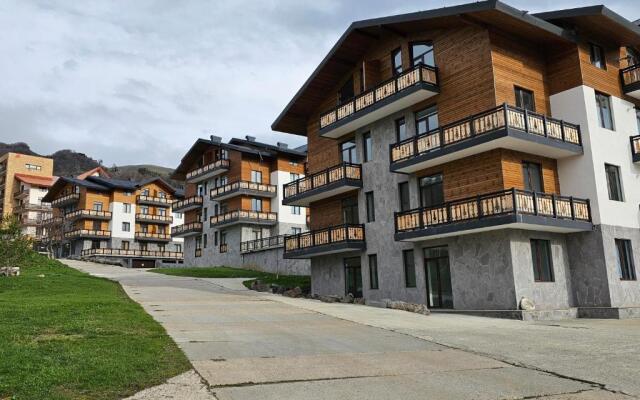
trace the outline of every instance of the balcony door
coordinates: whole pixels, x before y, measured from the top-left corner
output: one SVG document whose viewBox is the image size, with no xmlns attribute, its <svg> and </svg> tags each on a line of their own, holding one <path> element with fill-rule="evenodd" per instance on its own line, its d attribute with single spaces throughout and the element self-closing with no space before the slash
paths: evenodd
<svg viewBox="0 0 640 400">
<path fill-rule="evenodd" d="M 355 139 L 351 139 L 340 144 L 340 148 L 341 158 L 342 162 L 349 163 L 353 163 L 357 164 L 358 160 L 356 146 Z"/>
<path fill-rule="evenodd" d="M 363 297 L 362 286 L 361 261 L 359 257 L 344 258 L 345 278 L 345 293 L 347 296 L 350 292 L 355 298 L 359 298 Z"/>
<path fill-rule="evenodd" d="M 453 296 L 449 261 L 448 248 L 444 246 L 440 247 L 428 248 L 424 249 L 424 257 L 425 273 L 427 281 L 427 290 L 428 306 L 431 308 L 444 308 L 453 309 Z"/>
<path fill-rule="evenodd" d="M 444 202 L 443 177 L 441 173 L 429 176 L 420 178 L 419 184 L 421 207 L 431 207 L 443 204 Z"/>
<path fill-rule="evenodd" d="M 540 164 L 531 162 L 523 162 L 522 165 L 524 185 L 525 190 L 530 191 L 543 193 L 544 192 L 542 176 L 542 169 Z"/>
<path fill-rule="evenodd" d="M 343 199 L 341 204 L 343 221 L 344 224 L 359 224 L 359 217 L 358 204 L 357 197 L 353 196 L 348 198 Z"/>
</svg>

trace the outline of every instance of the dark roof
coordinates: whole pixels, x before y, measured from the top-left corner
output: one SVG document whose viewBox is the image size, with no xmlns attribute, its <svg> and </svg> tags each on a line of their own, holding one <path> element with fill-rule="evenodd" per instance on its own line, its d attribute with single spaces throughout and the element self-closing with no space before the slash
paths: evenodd
<svg viewBox="0 0 640 400">
<path fill-rule="evenodd" d="M 248 147 L 262 148 L 263 149 L 285 154 L 296 157 L 302 158 L 306 158 L 306 151 L 300 151 L 296 148 L 292 148 L 292 149 L 266 143 L 262 142 L 258 142 L 254 140 L 249 140 L 234 138 L 228 143 Z"/>
<path fill-rule="evenodd" d="M 94 182 L 100 185 L 104 186 L 109 189 L 114 189 L 135 190 L 137 187 L 137 183 L 133 181 L 117 179 L 109 178 L 105 178 L 97 176 L 90 176 L 86 178 L 86 181 Z"/>
<path fill-rule="evenodd" d="M 327 91 L 332 90 L 337 80 L 354 67 L 359 60 L 365 55 L 371 45 L 377 41 L 381 31 L 392 31 L 403 35 L 425 29 L 424 21 L 428 20 L 429 26 L 435 29 L 456 24 L 467 23 L 471 19 L 476 23 L 497 26 L 503 31 L 509 32 L 518 37 L 527 37 L 541 43 L 555 43 L 575 40 L 573 35 L 564 29 L 544 20 L 495 0 L 488 0 L 469 4 L 359 21 L 352 23 L 342 35 L 274 122 L 271 126 L 273 130 L 306 136 L 306 125 L 309 115 L 323 99 Z"/>
<path fill-rule="evenodd" d="M 49 190 L 42 200 L 44 202 L 49 202 L 53 201 L 53 197 L 67 184 L 70 184 L 78 186 L 85 187 L 92 190 L 101 191 L 109 191 L 110 189 L 103 185 L 90 181 L 76 178 L 72 177 L 61 177 L 57 179 L 57 180 Z"/>
<path fill-rule="evenodd" d="M 168 189 L 170 193 L 175 194 L 177 190 L 165 180 L 160 177 L 154 177 L 139 182 L 126 180 L 98 177 L 100 176 L 88 176 L 86 179 L 82 179 L 71 177 L 60 177 L 50 189 L 43 199 L 43 201 L 48 202 L 53 200 L 51 197 L 61 188 L 67 183 L 98 191 L 107 192 L 116 189 L 128 190 L 133 191 L 150 183 L 155 182 L 159 182 Z"/>
</svg>

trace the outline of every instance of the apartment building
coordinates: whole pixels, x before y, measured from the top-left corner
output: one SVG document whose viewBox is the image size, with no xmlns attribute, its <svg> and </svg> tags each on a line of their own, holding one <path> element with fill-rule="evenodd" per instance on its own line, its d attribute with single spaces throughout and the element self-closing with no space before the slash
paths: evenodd
<svg viewBox="0 0 640 400">
<path fill-rule="evenodd" d="M 287 260 L 282 259 L 283 234 L 306 232 L 306 210 L 300 206 L 282 206 L 282 186 L 303 176 L 306 154 L 303 150 L 290 148 L 284 142 L 274 145 L 258 142 L 252 136 L 223 143 L 221 138 L 213 136 L 209 139 L 198 139 L 184 156 L 172 178 L 185 181 L 185 197 L 173 204 L 174 210 L 185 213 L 184 225 L 173 227 L 172 236 L 185 239 L 185 266 L 215 266 L 219 265 L 250 266 L 294 274 L 308 273 L 309 261 Z"/>
<path fill-rule="evenodd" d="M 28 236 L 35 240 L 42 238 L 44 231 L 42 221 L 50 217 L 51 211 L 50 205 L 42 202 L 42 199 L 55 180 L 53 176 L 53 160 L 49 158 L 9 152 L 0 157 L 0 214 L 12 214 L 18 217 L 22 225 L 23 234 Z"/>
<path fill-rule="evenodd" d="M 532 15 L 495 0 L 357 22 L 350 26 L 271 126 L 274 130 L 308 137 L 308 175 L 284 186 L 283 204 L 310 208 L 310 231 L 285 237 L 285 259 L 311 259 L 312 291 L 319 294 L 353 294 L 370 302 L 393 299 L 425 304 L 429 307 L 524 316 L 518 310 L 522 297 L 533 301 L 540 315 L 617 317 L 640 316 L 640 289 L 636 269 L 640 262 L 640 52 L 640 27 L 605 7 L 597 6 Z"/>
<path fill-rule="evenodd" d="M 92 174 L 83 174 L 80 178 L 66 177 L 59 178 L 43 199 L 53 206 L 53 218 L 47 222 L 50 238 L 57 241 L 58 256 L 90 257 L 110 260 L 134 267 L 153 267 L 160 263 L 179 263 L 183 257 L 182 239 L 172 239 L 170 232 L 171 227 L 183 224 L 183 214 L 171 210 L 172 202 L 183 195 L 160 177 L 138 182 L 108 178 L 98 172 Z"/>
</svg>

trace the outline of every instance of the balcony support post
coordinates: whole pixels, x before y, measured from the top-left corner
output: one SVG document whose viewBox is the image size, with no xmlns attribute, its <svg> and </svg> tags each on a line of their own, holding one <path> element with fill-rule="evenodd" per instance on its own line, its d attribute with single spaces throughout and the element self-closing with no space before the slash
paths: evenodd
<svg viewBox="0 0 640 400">
<path fill-rule="evenodd" d="M 537 194 L 534 190 L 532 197 L 533 197 L 533 207 L 534 215 L 538 215 L 538 207 Z"/>
<path fill-rule="evenodd" d="M 556 197 L 555 193 L 553 194 L 552 195 L 552 203 L 553 217 L 556 218 L 557 218 L 557 208 Z"/>
</svg>

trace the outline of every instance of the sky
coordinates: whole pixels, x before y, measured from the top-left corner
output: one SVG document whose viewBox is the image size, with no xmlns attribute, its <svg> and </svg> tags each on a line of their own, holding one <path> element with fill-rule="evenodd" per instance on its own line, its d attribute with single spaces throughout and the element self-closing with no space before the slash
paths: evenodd
<svg viewBox="0 0 640 400">
<path fill-rule="evenodd" d="M 249 135 L 270 143 L 283 141 L 295 146 L 305 144 L 304 137 L 271 132 L 271 124 L 352 21 L 466 3 L 472 1 L 420 0 L 172 0 L 70 1 L 0 0 L 0 142 L 27 142 L 35 152 L 45 154 L 69 148 L 103 161 L 103 165 L 150 164 L 174 167 L 197 138 L 217 135 L 227 139 Z M 605 3 L 611 9 L 631 20 L 640 18 L 639 0 L 505 0 L 509 4 L 519 9 L 535 12 Z"/>
</svg>

